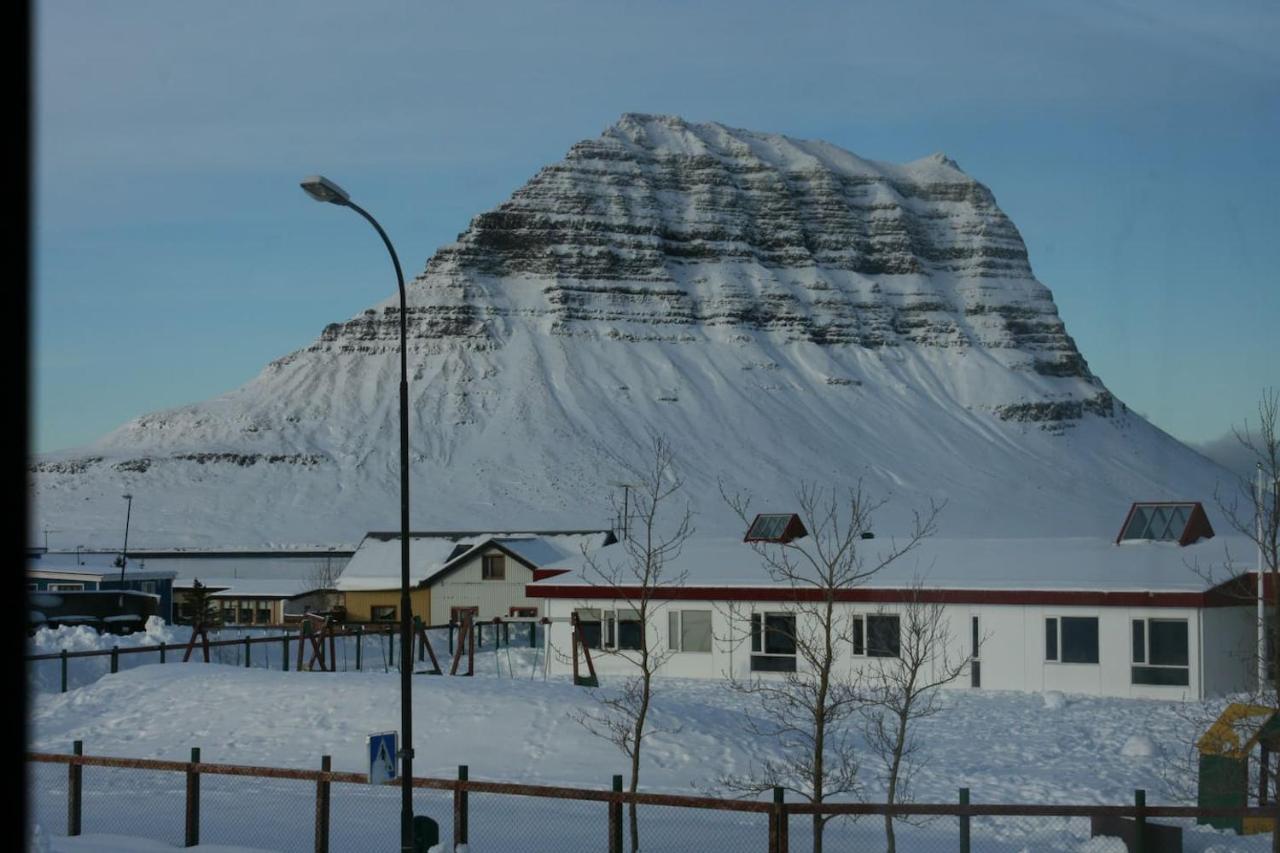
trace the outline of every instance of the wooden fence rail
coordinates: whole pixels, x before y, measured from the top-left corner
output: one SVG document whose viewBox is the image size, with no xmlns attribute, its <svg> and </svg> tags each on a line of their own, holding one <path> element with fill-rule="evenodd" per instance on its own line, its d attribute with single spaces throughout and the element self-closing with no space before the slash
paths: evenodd
<svg viewBox="0 0 1280 853">
<path fill-rule="evenodd" d="M 470 780 L 467 765 L 460 765 L 455 779 L 413 777 L 412 787 L 448 791 L 453 793 L 453 845 L 466 845 L 469 832 L 468 793 L 480 793 L 605 803 L 600 815 L 600 831 L 607 850 L 622 850 L 622 806 L 633 804 L 768 815 L 768 850 L 772 853 L 785 853 L 788 849 L 788 824 L 790 816 L 820 814 L 836 815 L 949 816 L 958 818 L 958 850 L 968 853 L 971 817 L 1122 817 L 1135 819 L 1140 846 L 1145 821 L 1150 818 L 1198 818 L 1207 817 L 1280 818 L 1280 806 L 1223 808 L 1145 805 L 1145 791 L 1136 791 L 1133 805 L 1043 805 L 970 802 L 968 788 L 959 789 L 958 803 L 903 804 L 786 802 L 781 789 L 774 789 L 772 802 L 643 792 L 622 791 L 621 776 L 614 776 L 609 790 Z M 188 847 L 200 843 L 200 778 L 203 774 L 307 781 L 315 783 L 314 849 L 319 853 L 328 853 L 332 783 L 367 785 L 366 774 L 332 771 L 330 756 L 322 756 L 320 770 L 313 770 L 202 762 L 199 748 L 192 748 L 190 761 L 178 761 L 84 755 L 82 741 L 74 741 L 72 753 L 27 752 L 27 762 L 67 765 L 69 774 L 67 818 L 67 835 L 79 835 L 83 830 L 81 817 L 85 767 L 123 768 L 181 773 L 186 775 L 185 840 Z"/>
</svg>

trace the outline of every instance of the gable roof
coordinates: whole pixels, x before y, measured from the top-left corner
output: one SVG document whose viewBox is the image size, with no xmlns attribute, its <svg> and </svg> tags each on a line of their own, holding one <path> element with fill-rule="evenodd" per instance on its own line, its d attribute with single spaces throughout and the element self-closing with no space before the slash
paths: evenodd
<svg viewBox="0 0 1280 853">
<path fill-rule="evenodd" d="M 539 579 L 539 569 L 544 566 L 562 561 L 581 551 L 571 552 L 539 537 L 490 537 L 454 555 L 438 570 L 416 585 L 421 586 L 433 585 L 459 569 L 489 549 L 497 549 L 534 573 L 534 580 Z"/>
<path fill-rule="evenodd" d="M 537 568 L 546 560 L 562 560 L 584 547 L 595 548 L 616 541 L 611 530 L 585 530 L 535 532 L 422 532 L 410 534 L 410 586 L 433 582 L 447 569 L 451 571 L 461 565 L 481 544 L 501 541 L 503 550 L 529 568 Z M 336 583 L 340 591 L 399 589 L 401 583 L 400 538 L 398 533 L 370 532 L 361 542 Z"/>
</svg>

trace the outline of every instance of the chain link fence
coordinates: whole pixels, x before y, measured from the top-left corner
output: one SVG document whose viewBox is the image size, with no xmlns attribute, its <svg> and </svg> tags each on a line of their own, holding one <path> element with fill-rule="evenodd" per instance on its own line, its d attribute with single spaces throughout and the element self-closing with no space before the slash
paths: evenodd
<svg viewBox="0 0 1280 853">
<path fill-rule="evenodd" d="M 1130 849 L 1261 853 L 1274 849 L 1272 832 L 1243 836 L 1198 825 L 1197 818 L 1220 814 L 1275 824 L 1280 806 L 1214 810 L 1144 805 L 1140 796 L 1132 805 L 1038 806 L 965 803 L 902 805 L 891 810 L 894 847 L 890 848 L 883 804 L 810 804 L 783 801 L 778 790 L 773 803 L 622 791 L 620 776 L 608 790 L 510 784 L 470 778 L 462 767 L 457 779 L 414 779 L 414 813 L 437 822 L 441 850 L 496 851 L 632 851 L 631 805 L 635 804 L 638 847 L 648 853 L 743 853 L 750 850 L 784 853 L 815 850 L 813 812 L 822 813 L 824 851 L 990 852 L 1100 853 L 1127 849 L 1121 838 L 1094 839 L 1102 822 L 1107 835 L 1130 835 Z M 192 763 L 86 756 L 74 754 L 28 753 L 26 764 L 29 830 L 37 824 L 44 835 L 112 835 L 146 839 L 178 846 L 200 843 L 274 851 L 395 850 L 400 845 L 400 786 L 369 786 L 361 774 L 200 763 L 194 749 Z M 1179 847 L 1165 846 L 1161 833 L 1181 832 Z M 1148 847 L 1133 845 L 1139 831 Z"/>
</svg>

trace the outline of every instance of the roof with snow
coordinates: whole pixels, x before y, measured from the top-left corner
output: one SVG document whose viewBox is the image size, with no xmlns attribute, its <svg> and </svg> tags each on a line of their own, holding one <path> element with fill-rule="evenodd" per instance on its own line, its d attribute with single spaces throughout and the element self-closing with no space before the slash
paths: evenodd
<svg viewBox="0 0 1280 853">
<path fill-rule="evenodd" d="M 1147 541 L 1117 544 L 1102 538 L 1080 537 L 1055 539 L 927 539 L 860 582 L 860 589 L 907 589 L 918 582 L 929 589 L 980 590 L 1033 590 L 1166 592 L 1199 592 L 1251 569 L 1255 551 L 1248 539 L 1220 537 L 1180 548 L 1176 542 Z M 696 539 L 686 542 L 679 555 L 663 567 L 668 577 L 686 573 L 685 587 L 734 588 L 778 587 L 751 545 L 736 539 Z M 569 570 L 566 574 L 529 586 L 531 597 L 541 597 L 546 589 L 595 586 L 600 582 L 580 555 L 547 566 Z M 905 544 L 901 538 L 885 536 L 855 543 L 868 569 Z M 623 565 L 627 555 L 620 549 L 606 549 L 595 556 L 598 563 Z M 760 544 L 776 554 L 781 545 Z"/>
<path fill-rule="evenodd" d="M 611 531 L 574 531 L 513 532 L 427 532 L 410 534 L 410 585 L 432 582 L 467 561 L 476 547 L 490 543 L 496 544 L 527 564 L 536 567 L 551 562 L 562 562 L 581 552 L 583 547 L 593 550 L 615 540 Z M 338 580 L 337 588 L 342 591 L 398 589 L 401 583 L 401 552 L 399 534 L 371 532 L 363 540 Z"/>
<path fill-rule="evenodd" d="M 305 579 L 284 577 L 280 578 L 209 578 L 184 579 L 175 583 L 175 590 L 188 591 L 192 589 L 194 580 L 199 580 L 202 585 L 210 590 L 210 598 L 293 598 L 317 591 L 313 583 Z"/>
</svg>

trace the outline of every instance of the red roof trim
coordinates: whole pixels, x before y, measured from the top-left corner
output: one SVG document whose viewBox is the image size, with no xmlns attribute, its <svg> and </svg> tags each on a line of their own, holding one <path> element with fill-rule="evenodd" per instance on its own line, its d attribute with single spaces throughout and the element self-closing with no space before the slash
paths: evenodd
<svg viewBox="0 0 1280 853">
<path fill-rule="evenodd" d="M 925 603 L 963 604 L 1145 607 L 1191 607 L 1239 606 L 1244 602 L 1231 593 L 1232 585 L 1241 581 L 1237 578 L 1211 590 L 1200 592 L 1168 592 L 1065 590 L 933 589 L 916 590 L 909 588 L 858 588 L 839 591 L 835 600 L 842 602 L 885 603 L 900 603 L 916 598 Z M 705 600 L 783 602 L 818 601 L 823 599 L 819 590 L 773 587 L 686 586 L 655 590 L 650 597 L 660 600 Z M 640 587 L 579 586 L 541 584 L 526 587 L 526 595 L 531 598 L 602 599 L 639 598 L 641 593 Z"/>
<path fill-rule="evenodd" d="M 560 575 L 568 573 L 570 569 L 547 569 L 533 569 L 533 580 L 536 582 Z"/>
</svg>

